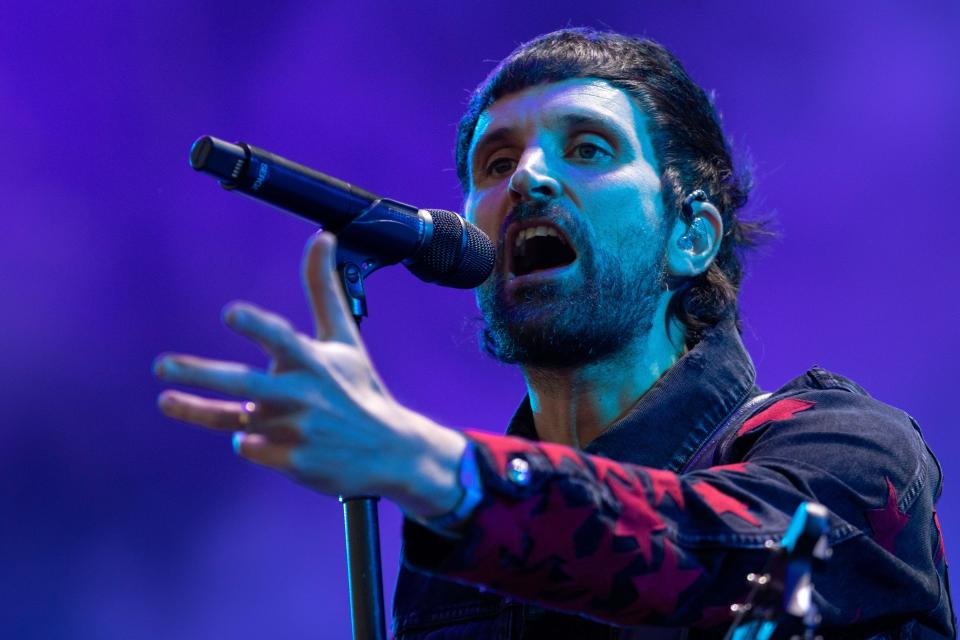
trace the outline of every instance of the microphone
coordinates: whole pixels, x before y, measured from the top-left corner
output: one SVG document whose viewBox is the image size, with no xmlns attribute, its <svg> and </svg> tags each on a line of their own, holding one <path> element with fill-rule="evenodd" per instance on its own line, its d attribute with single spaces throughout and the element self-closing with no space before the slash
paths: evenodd
<svg viewBox="0 0 960 640">
<path fill-rule="evenodd" d="M 202 136 L 192 144 L 189 162 L 194 169 L 215 176 L 224 188 L 237 191 L 300 216 L 337 235 L 339 245 L 369 260 L 372 268 L 401 262 L 421 280 L 455 288 L 473 288 L 484 282 L 493 269 L 495 251 L 490 239 L 480 230 L 453 212 L 435 209 L 422 209 L 377 196 L 367 191 L 246 143 L 230 143 L 211 136 Z"/>
</svg>

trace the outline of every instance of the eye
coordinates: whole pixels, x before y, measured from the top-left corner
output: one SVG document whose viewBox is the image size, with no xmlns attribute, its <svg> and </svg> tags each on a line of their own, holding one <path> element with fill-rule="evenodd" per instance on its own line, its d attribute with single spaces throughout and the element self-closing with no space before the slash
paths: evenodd
<svg viewBox="0 0 960 640">
<path fill-rule="evenodd" d="M 601 148 L 591 143 L 581 143 L 575 147 L 574 152 L 577 157 L 583 159 L 593 159 L 599 154 L 606 153 Z"/>
<path fill-rule="evenodd" d="M 500 156 L 489 162 L 486 168 L 486 174 L 492 176 L 504 176 L 509 174 L 514 170 L 516 163 L 511 157 Z"/>
<path fill-rule="evenodd" d="M 574 138 L 574 143 L 570 148 L 568 152 L 568 156 L 575 160 L 591 162 L 601 161 L 613 157 L 613 151 L 607 143 L 596 135 L 581 135 Z"/>
</svg>

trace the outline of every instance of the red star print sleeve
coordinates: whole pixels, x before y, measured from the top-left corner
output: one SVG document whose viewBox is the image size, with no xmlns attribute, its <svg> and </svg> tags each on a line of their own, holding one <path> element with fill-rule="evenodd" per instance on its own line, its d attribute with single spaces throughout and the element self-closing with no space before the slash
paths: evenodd
<svg viewBox="0 0 960 640">
<path fill-rule="evenodd" d="M 830 542 L 835 552 L 823 575 L 814 577 L 826 628 L 851 622 L 895 616 L 898 610 L 930 610 L 936 606 L 943 586 L 930 579 L 943 568 L 944 556 L 932 507 L 939 484 L 939 471 L 909 419 L 893 408 L 844 391 L 824 390 L 775 401 L 734 431 L 718 451 L 720 465 L 684 474 L 616 462 L 562 446 L 476 432 L 467 433 L 477 447 L 485 498 L 458 540 L 444 539 L 407 522 L 405 536 L 407 560 L 413 567 L 484 587 L 523 600 L 625 626 L 648 624 L 712 626 L 726 623 L 729 605 L 745 597 L 745 574 L 762 569 L 766 556 L 764 541 L 781 538 L 797 505 L 804 500 L 822 501 L 831 511 Z"/>
</svg>

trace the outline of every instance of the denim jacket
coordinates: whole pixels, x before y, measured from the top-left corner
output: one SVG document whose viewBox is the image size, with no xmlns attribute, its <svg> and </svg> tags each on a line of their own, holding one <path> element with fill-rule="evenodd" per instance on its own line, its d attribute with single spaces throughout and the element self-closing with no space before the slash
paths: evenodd
<svg viewBox="0 0 960 640">
<path fill-rule="evenodd" d="M 941 486 L 941 470 L 909 415 L 872 399 L 855 383 L 816 367 L 771 394 L 761 395 L 755 384 L 755 370 L 731 321 L 719 325 L 670 369 L 625 415 L 582 450 L 537 441 L 528 399 L 518 409 L 504 437 L 471 431 L 484 491 L 483 500 L 457 538 L 442 536 L 409 520 L 404 523 L 404 559 L 394 601 L 394 630 L 397 640 L 445 640 L 471 638 L 487 640 L 677 638 L 720 637 L 731 622 L 729 604 L 746 599 L 746 574 L 762 570 L 769 553 L 764 542 L 782 537 L 797 506 L 804 501 L 819 501 L 830 510 L 829 542 L 834 555 L 814 578 L 816 600 L 823 618 L 820 631 L 825 638 L 956 638 L 942 537 L 934 508 Z"/>
</svg>

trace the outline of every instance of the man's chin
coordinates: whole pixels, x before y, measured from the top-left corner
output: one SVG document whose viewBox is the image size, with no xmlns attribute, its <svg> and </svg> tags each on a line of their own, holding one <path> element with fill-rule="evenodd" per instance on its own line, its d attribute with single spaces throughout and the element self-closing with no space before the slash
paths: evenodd
<svg viewBox="0 0 960 640">
<path fill-rule="evenodd" d="M 521 303 L 498 309 L 495 317 L 486 316 L 487 325 L 482 334 L 482 341 L 487 352 L 501 362 L 539 368 L 567 368 L 589 363 L 600 351 L 607 352 L 606 339 L 595 331 L 592 317 L 586 317 L 571 307 L 568 299 L 545 304 L 541 302 Z"/>
<path fill-rule="evenodd" d="M 486 283 L 482 288 L 476 290 L 478 306 L 486 322 L 506 326 L 514 324 L 524 324 L 531 320 L 539 322 L 556 314 L 573 299 L 579 297 L 577 292 L 566 291 L 556 283 L 523 283 L 513 284 L 509 279 L 500 278 L 495 281 Z"/>
<path fill-rule="evenodd" d="M 580 297 L 575 294 L 565 293 L 560 288 L 551 286 L 521 287 L 512 293 L 501 292 L 491 313 L 483 314 L 487 321 L 503 327 L 509 327 L 511 332 L 528 334 L 535 333 L 551 333 L 558 327 L 569 323 L 568 316 L 572 314 L 571 301 Z"/>
<path fill-rule="evenodd" d="M 589 255 L 581 254 L 578 260 L 562 272 L 546 275 L 551 277 L 507 277 L 502 270 L 477 290 L 477 302 L 487 324 L 481 335 L 484 351 L 502 362 L 537 368 L 573 368 L 601 360 L 621 350 L 639 334 L 649 331 L 661 287 L 655 263 L 638 277 L 628 278 L 615 258 L 604 259 L 597 267 Z"/>
</svg>

